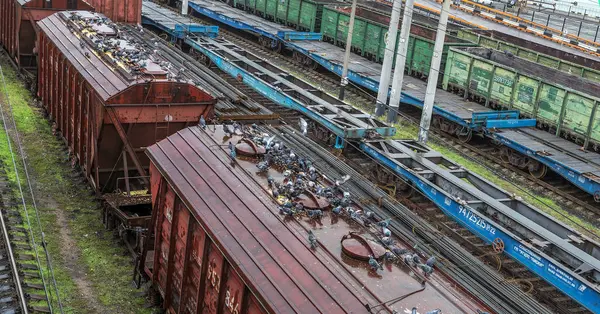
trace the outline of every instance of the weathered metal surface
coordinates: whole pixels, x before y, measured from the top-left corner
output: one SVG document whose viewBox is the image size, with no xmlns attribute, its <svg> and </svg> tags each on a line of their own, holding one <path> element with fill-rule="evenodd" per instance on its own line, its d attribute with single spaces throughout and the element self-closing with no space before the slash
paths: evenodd
<svg viewBox="0 0 600 314">
<path fill-rule="evenodd" d="M 150 168 L 153 194 L 158 193 L 154 205 L 156 212 L 154 254 L 154 266 L 152 276 L 168 307 L 172 299 L 178 298 L 167 286 L 169 276 L 169 262 L 174 254 L 171 250 L 174 241 L 171 221 L 177 221 L 181 211 L 190 211 L 190 227 L 204 230 L 209 237 L 199 241 L 189 236 L 186 247 L 193 246 L 191 257 L 196 255 L 201 261 L 195 271 L 202 269 L 198 303 L 186 296 L 183 304 L 192 308 L 201 303 L 205 313 L 216 313 L 219 308 L 234 314 L 237 306 L 240 313 L 270 312 L 333 313 L 351 312 L 358 313 L 366 311 L 362 303 L 367 297 L 342 283 L 344 279 L 328 263 L 315 257 L 309 247 L 304 235 L 284 227 L 273 208 L 269 209 L 266 200 L 259 194 L 260 187 L 246 178 L 243 170 L 230 169 L 229 158 L 223 151 L 215 152 L 215 143 L 199 128 L 188 128 L 147 149 L 147 153 L 156 167 Z M 183 270 L 183 278 L 190 277 L 191 256 Z M 241 301 L 246 295 L 251 296 L 246 308 Z M 173 210 L 173 204 L 182 204 L 181 210 Z M 201 242 L 209 249 L 200 250 Z M 241 282 L 245 286 L 242 293 Z"/>
<path fill-rule="evenodd" d="M 554 68 L 573 75 L 578 75 L 600 83 L 600 63 L 580 56 L 575 57 L 569 57 L 565 51 L 565 59 L 558 57 L 547 55 L 543 53 L 516 45 L 499 39 L 494 39 L 475 32 L 472 30 L 462 29 L 457 32 L 457 37 L 471 41 L 483 47 L 487 47 L 501 51 L 509 51 L 514 55 L 537 63 L 549 67 Z"/>
<path fill-rule="evenodd" d="M 298 212 L 291 217 L 281 213 L 279 208 L 268 205 L 268 210 L 278 215 L 288 229 L 297 230 L 304 235 L 307 229 L 316 235 L 318 242 L 317 254 L 320 261 L 336 268 L 336 273 L 348 282 L 356 281 L 364 293 L 372 296 L 374 303 L 368 301 L 364 303 L 375 304 L 392 299 L 420 288 L 424 278 L 421 270 L 408 266 L 402 262 L 384 262 L 382 270 L 376 272 L 371 269 L 362 255 L 357 259 L 344 254 L 341 239 L 351 232 L 355 232 L 374 246 L 377 257 L 385 251 L 377 246 L 380 241 L 378 227 L 365 228 L 362 223 L 352 218 L 346 213 L 337 214 L 325 210 L 320 217 L 309 217 L 309 213 Z M 427 279 L 430 285 L 440 289 L 426 289 L 413 297 L 385 307 L 390 313 L 394 310 L 400 313 L 411 310 L 412 306 L 417 306 L 424 311 L 437 308 L 449 313 L 467 313 L 483 307 L 460 290 L 448 286 L 447 279 L 442 274 L 436 273 Z M 256 168 L 257 159 L 240 157 L 236 159 L 234 172 L 241 168 L 238 184 L 243 184 L 249 179 L 258 183 L 264 190 L 253 192 L 259 197 L 263 195 L 265 190 L 270 196 L 272 191 L 267 178 L 271 177 L 276 183 L 286 179 L 282 169 L 275 167 L 268 168 L 267 173 L 252 175 L 252 179 L 245 177 L 249 174 L 253 174 Z M 211 147 L 221 147 L 213 152 L 226 156 L 228 139 L 223 138 L 223 132 L 218 125 L 215 131 L 207 131 L 206 135 L 212 138 Z M 407 252 L 412 251 L 411 245 L 404 242 L 401 238 L 391 234 L 397 248 L 405 248 Z M 324 187 L 332 187 L 335 183 L 324 177 L 320 177 L 314 183 Z M 358 211 L 369 210 L 356 202 L 351 202 L 348 207 Z M 301 151 L 288 145 L 290 142 L 284 140 L 287 147 L 291 147 L 298 157 L 309 157 Z M 290 200 L 289 196 L 280 195 L 274 200 L 280 204 Z M 288 138 L 286 132 L 279 133 L 280 129 L 270 134 L 281 134 L 282 139 Z M 236 140 L 242 136 L 236 135 L 232 140 Z M 317 165 L 325 167 L 320 160 Z M 340 189 L 346 189 L 345 183 Z M 360 200 L 367 203 L 371 200 Z"/>
<path fill-rule="evenodd" d="M 135 24 L 140 24 L 141 22 L 142 0 L 89 0 L 90 4 L 94 7 L 96 11 L 105 15 L 110 19 L 115 22 Z"/>
<path fill-rule="evenodd" d="M 600 142 L 600 125 L 597 120 L 596 109 L 600 100 L 600 84 L 556 69 L 543 66 L 531 61 L 517 57 L 509 53 L 501 52 L 487 48 L 454 49 L 450 51 L 444 77 L 443 86 L 446 90 L 458 88 L 478 97 L 494 108 L 503 109 L 517 109 L 523 115 L 535 118 L 541 127 L 551 130 L 558 135 L 567 134 L 572 138 L 577 138 L 586 149 L 590 142 L 597 146 Z"/>
<path fill-rule="evenodd" d="M 426 150 L 416 153 L 410 142 L 402 141 L 379 141 L 360 144 L 361 149 L 409 182 L 434 203 L 447 215 L 488 243 L 501 242 L 505 253 L 570 297 L 593 312 L 599 311 L 600 288 L 595 284 L 600 276 L 600 245 L 582 234 L 516 197 L 464 169 L 460 173 L 452 172 L 444 169 L 453 162 L 439 159 L 439 153 Z M 430 174 L 426 180 L 424 176 L 426 172 Z M 399 153 L 390 154 L 392 150 Z M 443 169 L 438 165 L 446 165 Z"/>
<path fill-rule="evenodd" d="M 35 23 L 40 20 L 62 10 L 90 10 L 94 9 L 88 3 L 83 0 L 77 0 L 73 1 L 65 0 L 53 0 L 50 8 L 47 1 L 43 0 L 33 0 L 29 1 L 15 0 L 0 0 L 0 42 L 8 52 L 10 56 L 20 67 L 28 68 L 35 68 L 37 63 L 35 56 L 36 52 L 35 47 L 37 28 Z"/>
<path fill-rule="evenodd" d="M 242 139 L 240 142 L 235 145 L 235 148 L 237 152 L 241 155 L 250 156 L 257 156 L 265 154 L 266 150 L 263 146 L 256 145 L 253 141 L 246 139 Z"/>
<path fill-rule="evenodd" d="M 116 40 L 110 36 L 117 31 L 111 23 L 97 24 L 102 15 L 84 12 L 72 13 L 67 11 L 58 13 L 40 22 L 39 50 L 41 63 L 38 78 L 38 94 L 44 107 L 67 143 L 72 156 L 80 165 L 86 177 L 97 191 L 110 192 L 116 187 L 117 180 L 127 174 L 126 179 L 138 177 L 144 182 L 149 161 L 143 153 L 144 148 L 193 123 L 197 123 L 201 114 L 209 119 L 213 116 L 214 98 L 204 90 L 193 85 L 181 82 L 177 77 L 177 70 L 168 70 L 168 61 L 155 57 L 148 59 L 152 52 L 142 49 L 142 43 L 125 37 Z M 119 45 L 122 51 L 136 51 L 140 55 L 118 55 L 109 45 Z M 94 31 L 83 31 L 92 21 Z M 99 50 L 98 44 L 106 46 Z"/>
<path fill-rule="evenodd" d="M 527 40 L 527 39 L 518 37 L 493 30 L 476 30 L 472 29 L 468 31 L 491 38 L 494 41 L 499 41 L 509 43 L 550 56 L 582 65 L 589 68 L 600 70 L 600 63 L 597 58 L 584 56 L 553 48 L 549 46 Z"/>
</svg>

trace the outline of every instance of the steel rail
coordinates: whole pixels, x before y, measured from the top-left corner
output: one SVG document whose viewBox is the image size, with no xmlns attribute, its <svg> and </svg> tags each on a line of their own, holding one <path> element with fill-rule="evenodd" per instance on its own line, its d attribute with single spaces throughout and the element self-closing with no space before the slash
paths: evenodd
<svg viewBox="0 0 600 314">
<path fill-rule="evenodd" d="M 23 313 L 28 313 L 29 311 L 26 300 L 25 293 L 21 284 L 21 280 L 14 253 L 12 249 L 10 238 L 8 232 L 8 227 L 4 218 L 4 214 L 0 210 L 0 220 L 2 231 L 12 270 L 16 290 Z M 8 148 L 11 153 L 11 157 L 14 171 L 15 171 L 17 184 L 18 185 L 22 201 L 22 204 L 26 209 L 26 204 L 21 185 L 16 162 L 12 148 L 7 122 L 4 111 L 3 106 L 0 105 L 0 114 L 7 138 Z M 7 104 L 8 106 L 9 100 L 8 91 L 5 80 L 2 65 L 0 65 L 0 74 L 2 78 L 4 92 Z M 31 237 L 33 237 L 32 231 L 31 233 Z M 36 259 L 37 257 L 37 249 L 36 251 Z M 27 214 L 27 210 L 24 210 Z M 39 258 L 38 260 L 38 266 L 39 264 Z"/>
<path fill-rule="evenodd" d="M 26 178 L 27 185 L 30 191 L 31 200 L 36 217 L 38 226 L 42 239 L 42 247 L 45 253 L 46 261 L 49 273 L 52 279 L 60 312 L 62 314 L 64 311 L 58 289 L 58 285 L 55 278 L 51 259 L 47 248 L 47 244 L 44 231 L 43 231 L 33 190 L 24 151 L 17 126 L 14 116 L 13 107 L 8 95 L 8 91 L 4 73 L 0 65 L 0 74 L 2 79 L 13 126 L 17 144 L 24 170 Z M 4 109 L 0 105 L 0 112 L 6 134 L 14 170 L 28 226 L 29 226 L 29 232 L 39 270 L 50 312 L 53 313 L 53 308 L 49 298 L 47 284 L 41 266 L 38 249 L 30 219 L 20 178 L 15 159 L 15 155 L 12 149 L 12 145 L 10 139 L 9 131 L 5 116 Z"/>
</svg>

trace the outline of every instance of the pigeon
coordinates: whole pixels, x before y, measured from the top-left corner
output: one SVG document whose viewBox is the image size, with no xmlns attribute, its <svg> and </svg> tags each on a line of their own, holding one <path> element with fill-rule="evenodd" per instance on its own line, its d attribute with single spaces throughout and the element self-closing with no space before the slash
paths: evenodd
<svg viewBox="0 0 600 314">
<path fill-rule="evenodd" d="M 235 148 L 232 149 L 231 148 L 229 154 L 232 160 L 235 161 L 237 155 L 236 152 Z"/>
<path fill-rule="evenodd" d="M 307 134 L 308 123 L 303 118 L 299 118 L 299 122 L 298 122 L 300 130 L 302 134 L 302 135 L 306 136 Z"/>
<path fill-rule="evenodd" d="M 433 273 L 433 268 L 425 264 L 418 264 L 418 267 L 427 275 L 429 275 Z"/>
<path fill-rule="evenodd" d="M 416 264 L 421 264 L 421 262 L 420 257 L 416 254 L 415 254 L 411 257 L 413 258 L 413 262 Z"/>
<path fill-rule="evenodd" d="M 291 209 L 287 208 L 283 206 L 279 206 L 279 213 L 283 215 L 290 215 L 291 211 L 292 213 Z"/>
<path fill-rule="evenodd" d="M 408 253 L 408 249 L 401 248 L 395 247 L 393 247 L 392 250 L 393 253 L 397 255 L 402 255 L 406 253 Z"/>
<path fill-rule="evenodd" d="M 341 206 L 337 206 L 332 209 L 332 213 L 339 215 L 341 212 L 342 207 Z"/>
<path fill-rule="evenodd" d="M 269 166 L 267 162 L 266 161 L 262 161 L 257 164 L 257 168 L 259 169 L 259 172 L 266 172 L 269 168 Z"/>
<path fill-rule="evenodd" d="M 393 253 L 392 255 L 392 252 L 388 250 L 387 249 L 384 255 L 384 259 L 387 261 L 392 261 L 395 257 Z"/>
<path fill-rule="evenodd" d="M 382 232 L 385 237 L 389 237 L 391 236 L 391 232 L 388 228 L 384 227 L 382 228 Z"/>
<path fill-rule="evenodd" d="M 273 136 L 272 137 L 267 139 L 264 143 L 266 149 L 269 150 L 271 147 L 271 145 L 276 136 L 275 135 Z"/>
<path fill-rule="evenodd" d="M 381 240 L 381 241 L 384 245 L 389 246 L 393 245 L 394 243 L 393 239 L 392 239 L 389 237 L 383 237 Z"/>
<path fill-rule="evenodd" d="M 410 266 L 412 266 L 414 263 L 413 259 L 411 254 L 407 254 L 403 256 L 403 259 L 406 264 Z"/>
<path fill-rule="evenodd" d="M 206 121 L 203 115 L 202 114 L 199 121 L 199 125 L 204 131 L 206 128 Z"/>
<path fill-rule="evenodd" d="M 223 131 L 225 132 L 226 136 L 231 137 L 234 135 L 235 131 L 232 127 L 233 126 L 228 125 L 224 125 Z"/>
<path fill-rule="evenodd" d="M 316 249 L 316 248 L 318 245 L 317 239 L 312 230 L 309 230 L 308 233 L 308 240 L 310 245 L 312 249 Z"/>
<path fill-rule="evenodd" d="M 267 179 L 268 186 L 271 188 L 273 186 L 274 180 L 270 175 Z"/>
<path fill-rule="evenodd" d="M 309 218 L 316 219 L 322 218 L 323 214 L 322 210 L 318 210 L 318 209 L 316 210 L 308 210 L 307 214 Z"/>
<path fill-rule="evenodd" d="M 338 180 L 335 181 L 335 186 L 338 187 L 345 183 L 346 182 L 350 179 L 350 175 L 346 175 L 344 176 Z"/>
<path fill-rule="evenodd" d="M 425 264 L 430 267 L 433 267 L 436 261 L 436 260 L 435 256 L 431 256 L 426 262 Z"/>
<path fill-rule="evenodd" d="M 373 256 L 374 255 L 370 255 L 369 258 L 369 265 L 373 271 L 377 271 L 379 269 L 383 269 L 382 265 L 380 265 L 377 261 Z"/>
<path fill-rule="evenodd" d="M 391 221 L 391 218 L 387 218 L 387 219 L 380 221 L 377 223 L 378 225 L 379 226 L 387 228 L 389 225 Z"/>
<path fill-rule="evenodd" d="M 374 217 L 374 213 L 371 211 L 366 211 L 364 215 L 367 219 L 372 219 Z"/>
</svg>

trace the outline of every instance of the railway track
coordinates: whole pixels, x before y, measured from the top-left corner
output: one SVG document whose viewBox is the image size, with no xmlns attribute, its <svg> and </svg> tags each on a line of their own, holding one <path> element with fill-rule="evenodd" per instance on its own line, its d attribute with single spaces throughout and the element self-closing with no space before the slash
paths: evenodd
<svg viewBox="0 0 600 314">
<path fill-rule="evenodd" d="M 585 308 L 583 308 L 513 260 L 502 254 L 503 248 L 501 243 L 495 243 L 491 246 L 486 244 L 473 234 L 449 218 L 431 202 L 423 196 L 417 195 L 401 195 L 394 195 L 393 202 L 399 202 L 427 220 L 429 224 L 434 227 L 446 237 L 455 239 L 458 244 L 472 256 L 478 258 L 481 263 L 491 265 L 502 277 L 497 282 L 508 283 L 535 295 L 536 298 L 560 313 L 586 312 Z M 306 71 L 306 64 L 300 60 L 281 56 L 277 53 L 258 45 L 248 38 L 225 31 L 224 37 L 242 47 L 254 52 L 260 51 L 260 56 L 274 63 L 284 63 L 284 67 L 299 72 Z M 248 86 L 224 73 L 218 73 L 231 84 L 244 92 L 253 99 L 260 102 L 269 109 L 280 114 L 283 120 L 294 125 L 298 114 L 290 110 L 284 109 L 268 100 Z M 372 187 L 379 182 L 372 175 L 373 160 L 366 156 L 361 154 L 354 156 L 346 156 L 354 171 L 361 173 L 371 179 Z M 337 81 L 332 76 L 311 70 L 308 76 L 321 82 L 321 88 L 325 89 L 337 87 Z M 366 197 L 362 199 L 365 203 L 375 204 L 381 202 L 381 198 Z M 361 91 L 356 89 L 353 96 L 362 98 L 366 104 L 370 95 L 366 94 L 360 95 Z M 466 148 L 476 150 L 485 156 L 485 148 L 460 144 Z M 317 155 L 316 151 L 305 148 L 307 155 Z M 383 216 L 390 216 L 390 212 L 383 212 Z M 298 149 L 307 145 L 298 145 Z M 506 297 L 510 292 L 501 296 Z M 220 71 L 212 67 L 216 72 Z M 491 273 L 485 276 L 493 276 Z M 460 141 L 456 140 L 457 146 Z"/>
<path fill-rule="evenodd" d="M 439 232 L 447 237 L 452 239 L 483 264 L 489 265 L 490 271 L 494 271 L 502 276 L 500 282 L 509 283 L 523 290 L 558 313 L 590 313 L 585 309 L 564 295 L 506 255 L 503 255 L 503 243 L 486 244 L 480 238 L 473 234 L 443 213 L 437 206 L 423 196 L 412 193 L 385 197 L 391 203 L 400 203 L 426 221 Z M 301 151 L 308 156 L 315 156 L 315 167 L 328 176 L 336 177 L 350 172 L 333 159 L 333 155 L 327 156 L 325 148 L 314 145 L 311 141 L 284 128 L 276 128 L 289 145 L 296 151 Z M 372 174 L 376 173 L 371 159 L 359 151 L 340 157 L 355 171 L 371 182 L 371 187 L 376 188 L 377 178 Z M 361 196 L 360 203 L 374 211 L 383 218 L 394 216 L 399 221 L 399 216 L 381 209 L 385 202 L 382 198 L 375 198 L 368 194 L 368 189 L 362 188 L 362 195 L 351 191 L 352 195 Z M 412 233 L 420 235 L 426 232 L 424 227 L 413 224 Z M 472 263 L 472 261 L 461 261 L 453 260 L 448 267 L 464 267 L 459 263 Z M 442 255 L 435 243 L 428 242 L 427 246 Z M 395 226 L 395 234 L 403 234 L 399 226 Z M 357 181 L 364 180 L 352 173 L 351 178 Z M 482 278 L 491 274 L 482 274 Z M 510 290 L 504 293 L 511 294 Z M 433 238 L 442 236 L 438 234 Z"/>
<path fill-rule="evenodd" d="M 13 149 L 11 138 L 15 135 L 16 129 L 15 120 L 11 119 L 12 111 L 3 69 L 0 64 L 0 115 L 4 131 L 8 140 L 7 144 L 12 164 L 7 164 L 4 160 L 0 161 L 0 222 L 0 313 L 53 313 L 48 290 L 39 257 L 38 249 L 27 209 L 27 201 L 19 177 L 19 168 L 16 155 Z M 8 180 L 9 176 L 5 169 L 12 169 L 15 173 L 16 182 L 18 193 L 15 193 L 14 184 Z M 5 55 L 1 52 L 0 57 L 6 60 Z M 28 177 L 28 187 L 30 182 Z M 62 305 L 60 310 L 62 314 Z M 19 146 L 20 142 L 16 141 Z"/>
<path fill-rule="evenodd" d="M 453 150 L 461 154 L 481 156 L 485 157 L 487 161 L 493 164 L 492 169 L 500 177 L 506 177 L 509 172 L 511 176 L 509 182 L 515 180 L 525 186 L 537 185 L 544 190 L 536 192 L 556 201 L 567 211 L 592 223 L 600 228 L 600 204 L 589 195 L 557 175 L 551 175 L 548 180 L 539 179 L 529 174 L 528 172 L 511 165 L 506 161 L 491 152 L 499 147 L 488 141 L 479 141 L 473 144 L 462 142 L 458 138 L 450 136 L 439 129 L 434 129 L 434 133 L 438 136 L 437 142 L 446 144 L 451 141 Z M 309 66 L 306 61 L 297 56 L 283 54 L 266 47 L 244 35 L 220 27 L 220 35 L 239 46 L 247 49 L 257 55 L 289 71 L 300 74 L 321 89 L 335 94 L 339 86 L 339 77 L 328 71 L 320 71 Z M 374 111 L 375 105 L 375 98 L 370 92 L 349 84 L 346 88 L 346 98 L 351 100 L 353 104 L 360 104 L 365 110 Z M 420 117 L 420 111 L 408 106 L 402 106 L 403 110 L 401 116 L 406 120 L 417 125 Z M 211 24 L 209 20 L 193 17 L 198 21 L 204 24 Z M 275 112 L 277 108 L 268 108 Z"/>
</svg>

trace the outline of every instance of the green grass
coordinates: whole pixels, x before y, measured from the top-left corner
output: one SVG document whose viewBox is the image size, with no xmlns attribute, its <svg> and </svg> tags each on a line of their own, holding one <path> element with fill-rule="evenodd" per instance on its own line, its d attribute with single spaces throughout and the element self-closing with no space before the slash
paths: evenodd
<svg viewBox="0 0 600 314">
<path fill-rule="evenodd" d="M 45 233 L 49 251 L 53 260 L 54 272 L 66 313 L 89 313 L 90 309 L 85 299 L 81 297 L 71 271 L 68 267 L 65 254 L 60 245 L 60 226 L 57 220 L 57 209 L 64 213 L 71 236 L 76 242 L 75 251 L 79 253 L 79 263 L 86 274 L 80 277 L 91 283 L 90 287 L 100 306 L 108 313 L 148 313 L 152 311 L 143 308 L 144 298 L 134 296 L 140 291 L 133 288 L 131 281 L 133 265 L 123 246 L 116 240 L 111 232 L 105 232 L 101 221 L 99 205 L 90 192 L 85 183 L 75 182 L 73 173 L 67 161 L 67 155 L 61 143 L 52 133 L 52 128 L 39 109 L 31 105 L 32 98 L 7 63 L 2 60 L 1 65 L 7 80 L 8 91 L 13 108 L 17 127 L 21 135 L 28 164 L 37 193 L 38 207 L 41 223 Z M 15 182 L 15 176 L 7 143 L 7 136 L 2 128 L 0 135 L 0 158 L 10 181 Z M 38 241 L 41 239 L 39 233 L 34 233 Z M 20 168 L 20 178 L 25 177 Z M 34 212 L 30 206 L 30 216 Z"/>
</svg>

